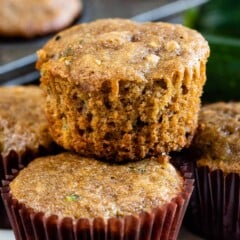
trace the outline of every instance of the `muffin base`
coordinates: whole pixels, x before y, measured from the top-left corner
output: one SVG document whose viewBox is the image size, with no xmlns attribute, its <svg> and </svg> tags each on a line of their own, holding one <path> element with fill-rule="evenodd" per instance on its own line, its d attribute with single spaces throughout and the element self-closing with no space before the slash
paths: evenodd
<svg viewBox="0 0 240 240">
<path fill-rule="evenodd" d="M 64 218 L 54 215 L 50 215 L 40 212 L 36 212 L 31 208 L 29 208 L 12 197 L 9 186 L 10 181 L 17 175 L 18 171 L 16 171 L 13 176 L 8 176 L 1 189 L 1 193 L 16 239 L 42 239 L 40 240 L 49 239 L 67 239 L 71 240 L 80 239 L 89 239 L 93 240 L 98 239 L 133 239 L 137 240 L 144 239 L 161 239 L 165 240 L 176 239 L 193 189 L 193 180 L 189 178 L 189 174 L 185 174 L 185 179 L 183 192 L 180 193 L 167 204 L 153 209 L 149 212 L 143 212 L 136 216 L 131 215 L 123 217 L 116 217 L 105 219 L 99 217 L 92 219 L 82 218 L 75 220 L 71 218 Z"/>
<path fill-rule="evenodd" d="M 208 167 L 197 167 L 193 170 L 195 179 L 195 186 L 184 221 L 191 230 L 207 239 L 227 240 L 228 239 L 235 240 L 240 239 L 240 176 L 235 173 L 224 174 L 221 170 L 210 171 Z"/>
</svg>

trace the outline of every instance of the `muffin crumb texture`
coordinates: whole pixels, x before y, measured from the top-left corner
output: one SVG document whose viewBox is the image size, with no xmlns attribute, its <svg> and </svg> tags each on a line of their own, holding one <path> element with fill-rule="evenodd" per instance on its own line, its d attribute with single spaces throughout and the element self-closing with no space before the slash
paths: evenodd
<svg viewBox="0 0 240 240">
<path fill-rule="evenodd" d="M 63 153 L 58 155 L 40 158 L 36 159 L 20 172 L 18 176 L 10 183 L 11 192 L 14 198 L 37 211 L 41 211 L 47 214 L 55 214 L 61 217 L 72 217 L 76 219 L 81 217 L 86 218 L 104 217 L 102 218 L 119 217 L 129 215 L 137 215 L 144 211 L 148 211 L 169 202 L 183 190 L 183 179 L 178 173 L 172 165 L 165 161 L 160 164 L 157 159 L 146 160 L 124 164 L 112 164 L 78 156 L 70 153 Z"/>
<path fill-rule="evenodd" d="M 27 149 L 33 151 L 33 152 L 38 150 L 39 146 L 42 146 L 48 148 L 53 142 L 48 130 L 48 123 L 44 111 L 45 99 L 43 95 L 42 91 L 39 87 L 35 86 L 21 87 L 23 86 L 16 86 L 12 87 L 0 87 L 0 153 L 2 157 L 6 157 L 10 152 L 12 150 L 16 152 L 20 155 L 24 153 Z"/>
<path fill-rule="evenodd" d="M 236 102 L 231 102 L 227 103 L 223 102 L 219 102 L 204 106 L 200 111 L 199 118 L 199 126 L 196 132 L 191 148 L 197 149 L 200 154 L 200 158 L 198 161 L 198 165 L 203 166 L 209 166 L 212 170 L 216 169 L 220 169 L 227 173 L 232 172 L 236 173 L 240 173 L 240 107 L 240 103 Z"/>
<path fill-rule="evenodd" d="M 73 150 L 85 156 L 117 161 L 134 160 L 179 150 L 190 143 L 197 124 L 197 117 L 202 91 L 202 87 L 205 82 L 205 66 L 209 51 L 208 44 L 199 33 L 179 25 L 164 23 L 147 23 L 141 24 L 121 19 L 106 19 L 76 26 L 60 33 L 50 40 L 38 53 L 37 67 L 41 72 L 41 86 L 45 93 L 47 100 L 46 110 L 50 126 L 50 131 L 55 141 L 66 149 Z"/>
</svg>

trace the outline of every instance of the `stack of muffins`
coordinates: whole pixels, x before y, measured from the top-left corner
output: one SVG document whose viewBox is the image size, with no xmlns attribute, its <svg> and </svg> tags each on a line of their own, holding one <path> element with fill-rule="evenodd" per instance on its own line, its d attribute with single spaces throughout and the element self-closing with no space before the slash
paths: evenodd
<svg viewBox="0 0 240 240">
<path fill-rule="evenodd" d="M 41 73 L 41 87 L 46 98 L 45 110 L 52 138 L 68 152 L 35 159 L 25 168 L 12 176 L 12 181 L 4 182 L 2 195 L 15 235 L 17 239 L 176 239 L 192 189 L 192 182 L 175 169 L 169 161 L 169 152 L 178 151 L 190 144 L 197 125 L 202 89 L 205 82 L 205 67 L 209 52 L 208 44 L 200 34 L 183 26 L 164 23 L 145 23 L 141 24 L 121 19 L 105 19 L 73 27 L 58 34 L 47 43 L 38 53 L 37 67 Z"/>
</svg>

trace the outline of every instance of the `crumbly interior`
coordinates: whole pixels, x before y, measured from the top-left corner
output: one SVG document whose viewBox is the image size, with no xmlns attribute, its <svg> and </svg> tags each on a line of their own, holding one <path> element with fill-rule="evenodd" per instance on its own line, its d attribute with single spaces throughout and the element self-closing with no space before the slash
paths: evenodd
<svg viewBox="0 0 240 240">
<path fill-rule="evenodd" d="M 0 154 L 4 157 L 6 157 L 12 149 L 21 155 L 23 153 L 28 149 L 33 151 L 37 151 L 39 146 L 43 146 L 47 148 L 52 142 L 52 139 L 49 134 L 48 127 L 48 123 L 44 111 L 45 99 L 40 88 L 36 86 L 20 87 L 22 86 L 16 86 L 12 87 L 1 87 L 0 91 Z"/>
<path fill-rule="evenodd" d="M 210 104 L 203 107 L 200 112 L 199 119 L 199 126 L 197 130 L 193 141 L 192 146 L 197 149 L 201 152 L 201 158 L 198 162 L 198 165 L 208 166 L 212 169 L 222 169 L 225 173 L 232 172 L 240 173 L 240 107 L 240 103 L 234 102 L 230 103 L 218 102 L 219 103 Z"/>
<path fill-rule="evenodd" d="M 138 24 L 127 20 L 115 19 L 107 19 L 77 26 L 58 34 L 43 47 L 38 53 L 39 59 L 37 65 L 41 72 L 41 86 L 46 95 L 47 101 L 46 111 L 50 125 L 50 132 L 56 141 L 67 149 L 74 150 L 83 155 L 90 156 L 118 161 L 131 160 L 157 155 L 180 149 L 190 143 L 197 124 L 197 116 L 200 104 L 200 97 L 202 93 L 202 87 L 205 81 L 205 66 L 209 51 L 207 43 L 200 34 L 183 26 L 164 23 L 152 23 Z"/>
<path fill-rule="evenodd" d="M 30 163 L 27 167 L 23 169 L 10 185 L 11 192 L 14 198 L 37 211 L 41 211 L 48 214 L 55 214 L 61 217 L 69 216 L 76 219 L 81 217 L 88 218 L 102 217 L 104 218 L 117 217 L 129 215 L 136 215 L 144 211 L 149 211 L 154 208 L 169 202 L 183 190 L 183 179 L 175 169 L 168 161 L 161 159 L 161 163 L 156 159 L 148 159 L 141 161 L 124 164 L 112 164 L 99 161 L 78 156 L 71 153 L 63 153 L 58 155 L 39 158 Z"/>
</svg>

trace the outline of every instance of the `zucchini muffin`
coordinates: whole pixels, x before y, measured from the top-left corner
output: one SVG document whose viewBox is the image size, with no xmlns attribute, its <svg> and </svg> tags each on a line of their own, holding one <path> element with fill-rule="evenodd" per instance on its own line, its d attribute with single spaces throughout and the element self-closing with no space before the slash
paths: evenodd
<svg viewBox="0 0 240 240">
<path fill-rule="evenodd" d="M 183 26 L 159 22 L 155 23 L 139 23 L 121 19 L 103 19 L 94 22 L 78 25 L 60 33 L 50 40 L 38 53 L 37 67 L 41 72 L 41 86 L 45 93 L 47 101 L 46 108 L 47 117 L 50 123 L 50 132 L 55 141 L 66 149 L 73 150 L 85 156 L 117 161 L 134 160 L 179 150 L 190 143 L 197 124 L 197 119 L 203 85 L 205 81 L 205 66 L 209 52 L 208 44 L 200 34 Z"/>
<path fill-rule="evenodd" d="M 0 35 L 8 37 L 33 37 L 38 35 L 42 35 L 58 31 L 68 26 L 79 16 L 82 9 L 82 5 L 81 0 L 67 0 L 69 1 L 61 0 L 1 0 L 0 7 L 0 19 L 2 19 L 0 23 Z"/>
<path fill-rule="evenodd" d="M 220 169 L 225 173 L 236 173 L 240 174 L 240 103 L 236 102 L 229 103 L 220 102 L 208 105 L 207 105 L 202 108 L 199 117 L 199 124 L 192 146 L 197 149 L 201 157 L 197 162 L 198 166 L 208 166 L 211 171 L 218 169 Z"/>
<path fill-rule="evenodd" d="M 96 239 L 97 234 L 102 234 L 100 239 L 112 239 L 111 237 L 124 240 L 126 237 L 141 236 L 133 239 L 143 239 L 141 233 L 152 239 L 176 239 L 183 215 L 192 186 L 189 182 L 184 181 L 184 179 L 166 159 L 157 159 L 145 160 L 124 164 L 108 163 L 70 153 L 62 153 L 57 155 L 38 158 L 31 162 L 27 167 L 20 171 L 16 178 L 9 185 L 11 196 L 3 190 L 3 198 L 12 220 L 16 237 L 35 239 L 47 239 L 48 234 L 54 234 L 53 231 L 47 231 L 50 220 L 55 218 L 54 223 L 59 226 L 59 234 L 63 235 L 63 229 L 68 232 L 69 236 L 65 235 L 65 239 L 80 239 L 92 232 L 93 236 L 85 239 Z M 20 220 L 18 214 L 22 214 Z M 50 239 L 56 239 L 51 235 Z M 47 228 L 42 231 L 42 227 Z"/>
<path fill-rule="evenodd" d="M 194 171 L 196 186 L 189 207 L 187 219 L 188 225 L 207 239 L 240 239 L 240 185 L 240 102 L 234 102 L 228 103 L 218 102 L 203 107 L 200 112 L 199 119 L 199 126 L 190 148 L 195 154 L 196 162 L 196 166 Z"/>
<path fill-rule="evenodd" d="M 3 180 L 5 175 L 10 174 L 13 168 L 17 169 L 19 164 L 26 165 L 32 158 L 43 154 L 47 152 L 55 151 L 55 147 L 53 141 L 48 132 L 48 123 L 44 113 L 43 107 L 45 102 L 45 99 L 42 94 L 42 90 L 36 86 L 22 87 L 17 86 L 13 87 L 0 87 L 0 181 Z M 0 212 L 0 227 L 7 226 L 6 219 L 2 216 L 4 209 L 1 206 Z M 1 181 L 0 182 L 1 187 Z"/>
</svg>

